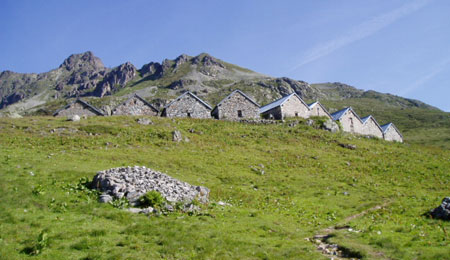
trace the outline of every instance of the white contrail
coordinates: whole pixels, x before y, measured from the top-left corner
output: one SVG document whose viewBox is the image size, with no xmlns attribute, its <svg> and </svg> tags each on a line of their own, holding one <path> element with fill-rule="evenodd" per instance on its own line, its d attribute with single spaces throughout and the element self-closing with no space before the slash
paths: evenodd
<svg viewBox="0 0 450 260">
<path fill-rule="evenodd" d="M 403 96 L 417 89 L 443 71 L 446 67 L 446 66 L 450 64 L 450 58 L 448 58 L 435 65 L 432 70 L 415 81 L 414 83 L 407 87 L 401 90 L 398 94 L 402 96 Z"/>
<path fill-rule="evenodd" d="M 409 14 L 422 8 L 431 2 L 433 0 L 415 0 L 417 1 L 410 2 L 396 9 L 384 14 L 378 16 L 370 20 L 364 22 L 360 24 L 347 33 L 342 36 L 332 40 L 326 43 L 320 44 L 309 50 L 303 58 L 301 62 L 291 68 L 288 72 L 289 73 L 304 65 L 321 58 L 333 52 L 354 42 L 367 37 L 377 32 L 387 26 L 393 23 L 399 19 Z"/>
</svg>

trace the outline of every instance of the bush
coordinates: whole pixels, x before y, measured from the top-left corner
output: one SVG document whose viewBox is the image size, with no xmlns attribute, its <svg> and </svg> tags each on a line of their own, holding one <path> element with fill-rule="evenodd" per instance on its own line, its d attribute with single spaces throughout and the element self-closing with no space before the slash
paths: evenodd
<svg viewBox="0 0 450 260">
<path fill-rule="evenodd" d="M 145 207 L 162 208 L 166 202 L 166 200 L 159 192 L 155 191 L 149 191 L 144 195 L 139 198 L 139 202 L 140 206 Z"/>
</svg>

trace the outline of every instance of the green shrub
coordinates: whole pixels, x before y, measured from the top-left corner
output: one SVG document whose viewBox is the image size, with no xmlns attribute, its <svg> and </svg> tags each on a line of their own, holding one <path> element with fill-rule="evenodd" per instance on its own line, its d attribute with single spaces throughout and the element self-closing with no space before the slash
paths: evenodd
<svg viewBox="0 0 450 260">
<path fill-rule="evenodd" d="M 159 192 L 155 191 L 149 191 L 144 195 L 139 198 L 139 203 L 141 207 L 148 207 L 159 208 L 163 207 L 166 202 L 166 200 Z"/>
</svg>

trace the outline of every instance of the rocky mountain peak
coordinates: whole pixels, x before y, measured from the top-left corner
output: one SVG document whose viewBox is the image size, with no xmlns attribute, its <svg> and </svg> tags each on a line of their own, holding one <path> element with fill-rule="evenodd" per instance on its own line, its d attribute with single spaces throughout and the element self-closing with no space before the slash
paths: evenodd
<svg viewBox="0 0 450 260">
<path fill-rule="evenodd" d="M 71 55 L 66 59 L 64 61 L 60 66 L 59 68 L 63 68 L 69 71 L 90 70 L 96 70 L 94 71 L 102 70 L 105 68 L 103 63 L 100 58 L 96 57 L 91 51 L 89 51 L 79 54 L 73 54 Z"/>
<path fill-rule="evenodd" d="M 0 78 L 6 77 L 10 77 L 9 76 L 14 74 L 16 73 L 8 70 L 4 70 L 6 71 L 0 72 Z"/>
<path fill-rule="evenodd" d="M 175 67 L 177 67 L 189 61 L 190 57 L 188 55 L 184 54 L 183 54 L 179 56 L 175 59 Z"/>
<path fill-rule="evenodd" d="M 225 65 L 219 60 L 212 56 L 207 53 L 201 53 L 201 54 L 193 58 L 193 64 L 208 66 L 217 66 L 223 68 L 225 68 Z"/>
<path fill-rule="evenodd" d="M 123 87 L 136 76 L 137 70 L 134 65 L 129 62 L 126 62 L 113 69 L 105 75 L 104 79 L 97 85 L 94 91 L 94 95 L 97 96 L 102 97 L 106 95 L 110 95 L 116 91 L 120 88 Z"/>
</svg>

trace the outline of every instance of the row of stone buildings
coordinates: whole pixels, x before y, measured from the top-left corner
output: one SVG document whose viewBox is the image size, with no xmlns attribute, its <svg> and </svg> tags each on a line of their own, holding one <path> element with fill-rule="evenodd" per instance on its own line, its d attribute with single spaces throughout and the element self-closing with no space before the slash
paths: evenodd
<svg viewBox="0 0 450 260">
<path fill-rule="evenodd" d="M 230 120 L 253 119 L 257 119 L 261 118 L 268 119 L 280 120 L 291 117 L 297 117 L 308 118 L 312 116 L 322 116 L 339 122 L 342 126 L 343 131 L 382 138 L 389 141 L 397 141 L 402 142 L 403 138 L 399 130 L 391 123 L 380 126 L 373 116 L 368 116 L 361 119 L 350 106 L 346 108 L 331 114 L 326 109 L 319 101 L 309 104 L 305 103 L 300 96 L 295 93 L 290 94 L 262 107 L 246 94 L 239 90 L 235 90 L 222 100 L 213 108 L 207 103 L 194 94 L 188 91 L 184 93 L 169 103 L 160 111 L 154 106 L 136 94 L 112 110 L 110 115 L 144 115 L 170 117 L 205 118 L 212 118 Z M 59 116 L 84 115 L 88 116 L 101 115 L 106 115 L 102 112 L 79 98 L 72 103 L 54 113 L 54 115 Z"/>
</svg>

